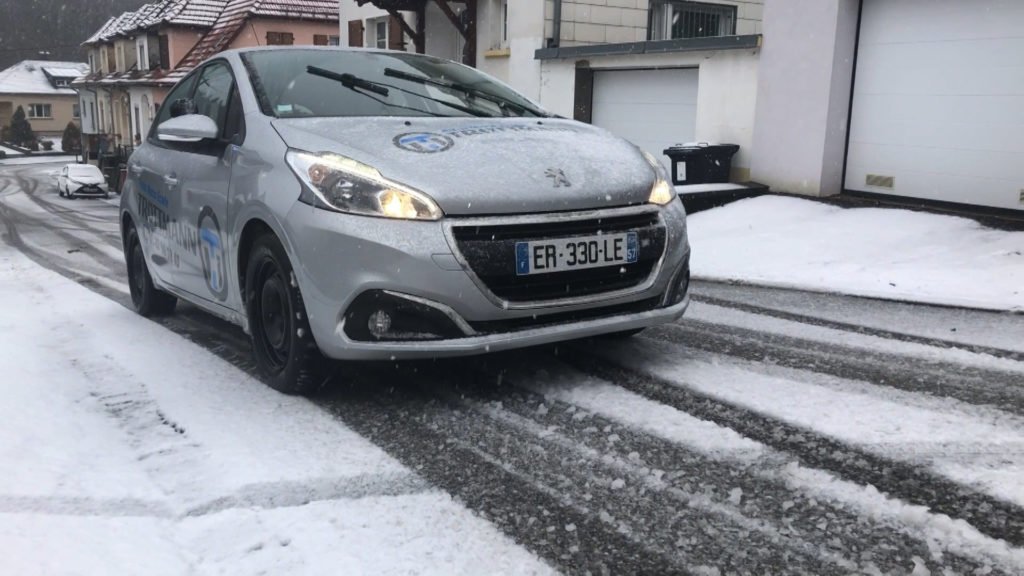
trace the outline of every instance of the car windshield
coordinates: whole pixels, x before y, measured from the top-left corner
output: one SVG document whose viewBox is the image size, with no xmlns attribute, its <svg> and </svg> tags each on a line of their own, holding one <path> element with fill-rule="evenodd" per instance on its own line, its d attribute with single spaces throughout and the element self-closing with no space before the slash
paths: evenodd
<svg viewBox="0 0 1024 576">
<path fill-rule="evenodd" d="M 376 52 L 331 50 L 281 50 L 252 52 L 243 55 L 264 113 L 280 118 L 311 117 L 428 116 L 539 117 L 549 115 L 523 96 L 486 75 L 468 67 L 450 61 L 422 55 Z"/>
<path fill-rule="evenodd" d="M 97 167 L 90 165 L 77 165 L 69 167 L 68 172 L 69 175 L 75 177 L 102 177 L 102 174 Z"/>
</svg>

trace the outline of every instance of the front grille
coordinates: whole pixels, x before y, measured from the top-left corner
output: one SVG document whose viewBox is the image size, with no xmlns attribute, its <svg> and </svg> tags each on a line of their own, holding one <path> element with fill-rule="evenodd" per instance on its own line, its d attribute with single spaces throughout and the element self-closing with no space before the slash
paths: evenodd
<svg viewBox="0 0 1024 576">
<path fill-rule="evenodd" d="M 459 252 L 476 275 L 496 297 L 509 302 L 544 301 L 594 295 L 632 288 L 642 284 L 650 277 L 665 250 L 666 232 L 657 212 L 644 213 L 578 220 L 560 220 L 531 223 L 484 225 L 456 225 L 451 228 Z M 515 242 L 564 238 L 621 232 L 637 232 L 640 249 L 637 262 L 604 267 L 519 277 L 515 272 Z"/>
</svg>

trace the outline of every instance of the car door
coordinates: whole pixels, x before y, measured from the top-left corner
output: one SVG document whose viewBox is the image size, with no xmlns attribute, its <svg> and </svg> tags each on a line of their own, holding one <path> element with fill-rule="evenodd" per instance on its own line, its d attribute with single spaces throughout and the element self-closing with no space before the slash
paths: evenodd
<svg viewBox="0 0 1024 576">
<path fill-rule="evenodd" d="M 170 153 L 187 144 L 160 139 L 158 132 L 159 124 L 188 111 L 179 103 L 190 102 L 199 73 L 195 72 L 178 83 L 168 95 L 160 109 L 144 144 L 136 150 L 130 158 L 128 179 L 124 191 L 124 199 L 132 208 L 136 217 L 136 226 L 144 252 L 147 256 L 150 272 L 160 284 L 181 288 L 179 271 L 182 265 L 183 256 L 190 244 L 180 222 L 179 216 L 182 212 L 181 197 L 176 187 L 168 184 L 174 182 L 181 158 Z"/>
<path fill-rule="evenodd" d="M 219 135 L 217 139 L 178 147 L 168 152 L 174 170 L 165 184 L 179 193 L 181 200 L 180 222 L 187 231 L 187 249 L 182 252 L 182 262 L 179 270 L 179 287 L 212 303 L 226 306 L 229 285 L 224 237 L 221 226 L 227 221 L 228 194 L 232 169 L 234 147 L 232 143 L 238 131 L 237 115 L 232 113 L 232 105 L 238 103 L 234 74 L 226 61 L 215 61 L 208 64 L 200 71 L 192 97 L 195 113 L 209 117 L 218 125 Z"/>
</svg>

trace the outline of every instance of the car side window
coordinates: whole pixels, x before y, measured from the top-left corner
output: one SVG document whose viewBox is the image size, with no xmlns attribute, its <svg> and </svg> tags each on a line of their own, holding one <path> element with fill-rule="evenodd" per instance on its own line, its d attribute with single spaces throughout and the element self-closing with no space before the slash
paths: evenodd
<svg viewBox="0 0 1024 576">
<path fill-rule="evenodd" d="M 153 123 L 150 131 L 149 138 L 155 139 L 158 126 L 172 117 L 171 113 L 174 103 L 183 99 L 190 99 L 197 79 L 197 74 L 192 74 L 177 84 L 164 100 L 160 108 L 155 121 Z"/>
<path fill-rule="evenodd" d="M 215 63 L 205 67 L 202 71 L 195 89 L 194 98 L 197 113 L 204 115 L 214 120 L 220 130 L 222 139 L 226 139 L 226 129 L 229 107 L 234 87 L 234 78 L 228 66 L 222 63 Z"/>
</svg>

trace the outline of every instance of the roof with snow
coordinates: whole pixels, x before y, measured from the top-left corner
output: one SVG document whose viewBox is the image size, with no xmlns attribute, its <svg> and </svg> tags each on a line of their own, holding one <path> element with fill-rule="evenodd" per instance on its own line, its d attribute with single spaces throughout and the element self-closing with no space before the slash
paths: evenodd
<svg viewBox="0 0 1024 576">
<path fill-rule="evenodd" d="M 58 88 L 55 84 L 56 79 L 70 80 L 88 73 L 88 65 L 84 63 L 26 60 L 0 72 L 0 93 L 9 94 L 37 94 L 60 95 L 75 95 L 76 91 L 69 88 Z"/>
<path fill-rule="evenodd" d="M 209 29 L 199 41 L 172 70 L 131 71 L 110 73 L 105 76 L 94 74 L 79 80 L 75 84 L 174 84 L 202 62 L 229 47 L 249 18 L 269 18 L 329 22 L 339 22 L 338 0 L 166 0 L 158 3 L 147 5 L 134 12 L 128 12 L 112 19 L 84 44 L 107 42 L 120 35 L 126 35 L 132 31 L 145 29 L 162 22 L 180 24 L 189 19 L 194 22 L 209 22 Z M 214 12 L 214 16 L 211 20 L 208 15 Z M 150 16 L 138 16 L 145 12 Z"/>
<path fill-rule="evenodd" d="M 146 4 L 136 10 L 125 12 L 109 20 L 87 40 L 82 44 L 87 45 L 97 43 L 108 42 L 119 36 L 123 36 L 162 25 L 172 25 L 202 27 L 211 27 L 230 0 L 162 0 L 162 1 Z"/>
</svg>

